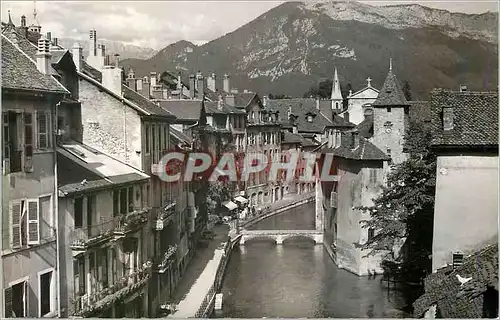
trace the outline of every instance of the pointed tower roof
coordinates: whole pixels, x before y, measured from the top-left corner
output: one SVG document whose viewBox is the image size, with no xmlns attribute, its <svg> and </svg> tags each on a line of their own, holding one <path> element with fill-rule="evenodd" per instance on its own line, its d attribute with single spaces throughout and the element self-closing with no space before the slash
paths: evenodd
<svg viewBox="0 0 500 320">
<path fill-rule="evenodd" d="M 10 26 L 14 27 L 15 26 L 13 22 L 11 17 L 10 10 L 8 10 L 8 16 L 9 20 L 7 25 Z"/>
<path fill-rule="evenodd" d="M 373 106 L 401 106 L 408 105 L 406 98 L 392 69 L 392 59 L 391 57 L 389 71 L 382 87 L 380 90 L 377 100 L 373 104 Z"/>
<path fill-rule="evenodd" d="M 332 86 L 331 99 L 334 100 L 343 100 L 342 95 L 340 87 L 340 82 L 338 76 L 337 68 L 335 66 L 334 73 L 334 77 Z"/>
</svg>

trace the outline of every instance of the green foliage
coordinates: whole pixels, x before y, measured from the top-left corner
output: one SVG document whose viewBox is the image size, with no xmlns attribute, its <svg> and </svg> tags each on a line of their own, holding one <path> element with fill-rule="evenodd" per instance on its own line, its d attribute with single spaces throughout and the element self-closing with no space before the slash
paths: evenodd
<svg viewBox="0 0 500 320">
<path fill-rule="evenodd" d="M 359 207 L 359 209 L 369 213 L 370 219 L 362 221 L 363 228 L 375 228 L 375 236 L 365 243 L 356 245 L 368 251 L 367 256 L 381 252 L 387 252 L 394 258 L 394 246 L 405 241 L 405 245 L 403 249 L 403 263 L 410 263 L 417 266 L 417 269 L 426 270 L 432 246 L 432 223 L 434 203 L 436 166 L 436 156 L 430 151 L 431 134 L 429 129 L 418 123 L 412 122 L 408 131 L 405 144 L 410 157 L 404 162 L 393 166 L 387 177 L 387 182 L 379 196 L 373 200 L 374 204 L 369 207 Z"/>
<path fill-rule="evenodd" d="M 230 200 L 231 196 L 231 189 L 228 183 L 221 181 L 211 182 L 208 187 L 207 198 L 207 207 L 209 214 L 214 214 L 218 215 L 222 210 L 222 203 L 225 201 Z"/>
</svg>

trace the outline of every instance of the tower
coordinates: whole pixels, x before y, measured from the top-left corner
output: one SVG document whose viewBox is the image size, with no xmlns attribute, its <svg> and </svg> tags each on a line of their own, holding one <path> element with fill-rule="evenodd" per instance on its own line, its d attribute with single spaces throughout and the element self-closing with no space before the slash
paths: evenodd
<svg viewBox="0 0 500 320">
<path fill-rule="evenodd" d="M 379 149 L 387 153 L 391 158 L 393 163 L 396 164 L 403 162 L 407 157 L 403 151 L 404 136 L 408 128 L 408 118 L 409 104 L 393 71 L 391 57 L 389 65 L 389 71 L 382 87 L 376 101 L 372 104 L 373 110 L 373 142 Z"/>
<path fill-rule="evenodd" d="M 340 82 L 338 76 L 337 68 L 335 66 L 334 71 L 334 76 L 332 86 L 331 98 L 332 108 L 333 110 L 338 109 L 342 109 L 342 105 L 343 101 L 340 85 Z"/>
<path fill-rule="evenodd" d="M 36 1 L 34 1 L 33 16 L 33 24 L 29 27 L 29 31 L 32 32 L 37 33 L 41 33 L 41 27 L 39 22 L 37 18 Z"/>
</svg>

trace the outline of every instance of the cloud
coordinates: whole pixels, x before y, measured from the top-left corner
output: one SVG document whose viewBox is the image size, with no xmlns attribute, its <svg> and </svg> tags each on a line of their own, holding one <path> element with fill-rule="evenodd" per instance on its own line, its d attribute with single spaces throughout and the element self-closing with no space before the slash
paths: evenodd
<svg viewBox="0 0 500 320">
<path fill-rule="evenodd" d="M 203 1 L 171 1 L 149 2 L 143 1 L 131 2 L 65 1 L 36 1 L 38 19 L 44 32 L 51 31 L 53 37 L 64 38 L 68 37 L 83 40 L 88 39 L 88 33 L 90 29 L 96 29 L 98 38 L 153 48 L 160 49 L 171 43 L 181 40 L 187 40 L 197 44 L 201 44 L 221 36 L 234 30 L 284 1 L 250 1 L 246 2 L 226 1 L 213 2 Z M 2 21 L 8 20 L 7 10 L 11 9 L 11 14 L 15 24 L 19 24 L 21 15 L 25 14 L 29 25 L 33 22 L 33 1 L 1 1 Z M 417 1 L 429 6 L 433 3 Z"/>
</svg>

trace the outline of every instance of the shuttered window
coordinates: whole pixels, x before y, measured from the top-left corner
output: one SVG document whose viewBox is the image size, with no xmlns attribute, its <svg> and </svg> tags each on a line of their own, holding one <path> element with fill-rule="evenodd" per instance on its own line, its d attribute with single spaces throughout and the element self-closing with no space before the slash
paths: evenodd
<svg viewBox="0 0 500 320">
<path fill-rule="evenodd" d="M 25 141 L 24 148 L 24 166 L 26 171 L 29 172 L 33 169 L 33 165 L 32 161 L 34 140 L 33 135 L 34 135 L 33 124 L 33 115 L 30 113 L 24 113 L 24 143 Z"/>
<path fill-rule="evenodd" d="M 43 149 L 50 148 L 51 144 L 50 137 L 50 113 L 47 111 L 43 112 L 38 112 L 37 115 L 38 137 L 38 147 L 39 149 Z"/>
<path fill-rule="evenodd" d="M 149 125 L 146 125 L 145 128 L 145 145 L 146 153 L 150 153 L 150 139 L 149 132 L 150 134 Z"/>
<path fill-rule="evenodd" d="M 34 245 L 40 243 L 39 212 L 39 204 L 38 199 L 34 200 L 27 200 L 28 206 L 28 245 Z"/>
<path fill-rule="evenodd" d="M 12 318 L 13 316 L 13 291 L 12 287 L 9 287 L 4 290 L 4 294 L 5 304 L 4 303 L 5 317 L 8 318 Z"/>
<path fill-rule="evenodd" d="M 9 208 L 10 222 L 10 244 L 11 248 L 18 248 L 22 246 L 21 237 L 21 230 L 22 212 L 23 208 L 21 200 L 11 201 Z"/>
</svg>

